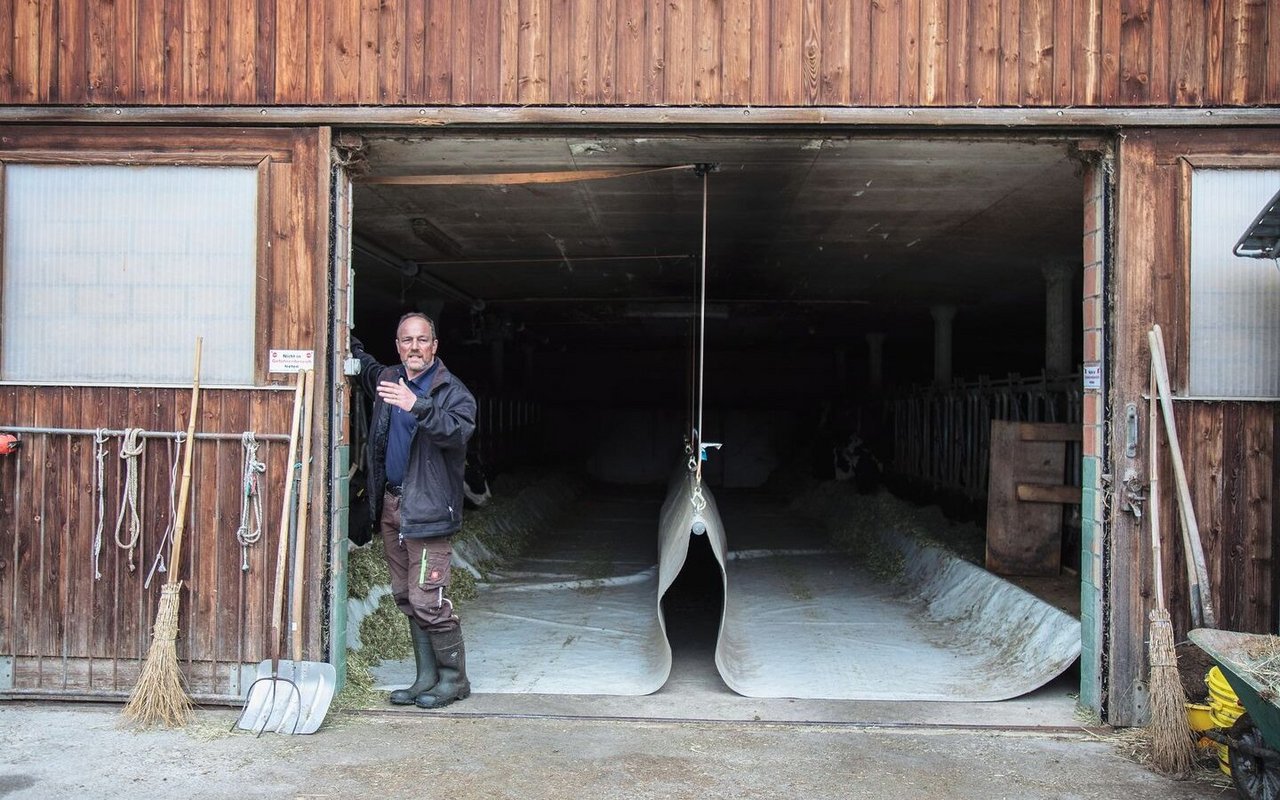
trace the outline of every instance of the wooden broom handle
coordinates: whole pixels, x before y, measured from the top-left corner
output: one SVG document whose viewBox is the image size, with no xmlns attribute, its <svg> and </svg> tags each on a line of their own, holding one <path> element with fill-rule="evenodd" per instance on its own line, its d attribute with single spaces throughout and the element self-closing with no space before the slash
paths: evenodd
<svg viewBox="0 0 1280 800">
<path fill-rule="evenodd" d="M 1166 433 L 1170 446 L 1179 508 L 1183 523 L 1183 535 L 1189 572 L 1194 568 L 1193 590 L 1197 596 L 1190 598 L 1193 603 L 1199 601 L 1203 624 L 1209 627 L 1216 627 L 1216 617 L 1208 584 L 1208 574 L 1197 522 L 1192 503 L 1173 412 L 1169 377 L 1161 328 L 1157 323 L 1148 334 L 1149 342 Z"/>
<path fill-rule="evenodd" d="M 299 433 L 304 384 L 304 375 L 299 373 L 296 381 L 290 436 L 285 462 L 285 478 L 279 530 L 279 536 L 273 593 L 271 626 L 273 654 L 277 659 L 282 645 L 280 632 L 283 615 L 283 603 L 285 575 L 288 553 L 290 511 L 293 498 L 293 481 L 294 459 Z"/>
<path fill-rule="evenodd" d="M 202 351 L 202 337 L 197 337 L 195 343 L 194 372 L 190 406 L 190 412 L 186 438 L 186 448 L 183 455 L 183 466 L 178 503 L 176 509 L 175 525 L 166 585 L 175 585 L 181 583 L 179 579 L 182 547 L 185 529 L 186 511 L 188 503 L 198 407 Z"/>
<path fill-rule="evenodd" d="M 1162 561 L 1160 518 L 1160 503 L 1158 449 L 1158 439 L 1157 430 L 1159 424 L 1156 369 L 1153 360 L 1149 375 L 1150 392 L 1148 430 L 1149 508 L 1148 513 L 1152 544 L 1154 592 L 1157 609 L 1165 609 L 1165 602 L 1162 578 Z"/>
<path fill-rule="evenodd" d="M 306 369 L 301 436 L 301 470 L 299 483 L 298 518 L 296 540 L 296 553 L 293 571 L 293 588 L 291 612 L 292 657 L 296 661 L 302 660 L 303 637 L 302 632 L 304 589 L 307 582 L 305 569 L 308 527 L 310 466 L 312 437 L 311 432 L 314 402 L 314 372 Z"/>
</svg>

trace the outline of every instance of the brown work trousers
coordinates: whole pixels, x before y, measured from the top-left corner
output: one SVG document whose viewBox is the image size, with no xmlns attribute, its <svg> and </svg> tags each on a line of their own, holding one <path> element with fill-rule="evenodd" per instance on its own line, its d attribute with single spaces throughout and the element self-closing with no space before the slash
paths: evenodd
<svg viewBox="0 0 1280 800">
<path fill-rule="evenodd" d="M 393 597 L 399 609 L 424 630 L 437 633 L 443 633 L 459 627 L 459 619 L 454 612 L 452 603 L 446 595 L 450 584 L 452 547 L 450 537 L 425 538 L 400 538 L 401 508 L 401 496 L 385 493 L 379 529 L 382 536 L 386 560 L 389 567 Z"/>
</svg>

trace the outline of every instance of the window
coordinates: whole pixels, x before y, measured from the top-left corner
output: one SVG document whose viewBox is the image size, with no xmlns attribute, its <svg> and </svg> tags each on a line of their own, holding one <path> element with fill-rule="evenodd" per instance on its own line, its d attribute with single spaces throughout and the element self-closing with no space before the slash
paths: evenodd
<svg viewBox="0 0 1280 800">
<path fill-rule="evenodd" d="M 1190 275 L 1190 394 L 1194 396 L 1233 398 L 1280 398 L 1280 272 L 1271 261 L 1234 256 L 1231 248 L 1269 199 L 1280 189 L 1280 169 L 1194 169 L 1191 190 Z"/>
<path fill-rule="evenodd" d="M 201 383 L 252 384 L 254 373 L 258 231 L 258 170 L 252 167 L 5 164 L 4 170 L 3 273 L 0 301 L 0 378 L 8 381 L 119 384 L 190 384 L 195 336 L 204 336 Z"/>
</svg>

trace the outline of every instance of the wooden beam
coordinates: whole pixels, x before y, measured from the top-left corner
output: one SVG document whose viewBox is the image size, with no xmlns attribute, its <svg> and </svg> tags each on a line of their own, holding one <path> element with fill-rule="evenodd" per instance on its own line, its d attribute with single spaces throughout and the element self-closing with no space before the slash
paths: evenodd
<svg viewBox="0 0 1280 800">
<path fill-rule="evenodd" d="M 1068 504 L 1081 504 L 1082 492 L 1081 487 L 1040 484 L 1032 484 L 1018 483 L 1016 489 L 1017 500 L 1025 502 Z"/>
<path fill-rule="evenodd" d="M 1018 432 L 1020 440 L 1026 442 L 1083 441 L 1083 427 L 1078 423 L 1020 423 Z"/>
</svg>

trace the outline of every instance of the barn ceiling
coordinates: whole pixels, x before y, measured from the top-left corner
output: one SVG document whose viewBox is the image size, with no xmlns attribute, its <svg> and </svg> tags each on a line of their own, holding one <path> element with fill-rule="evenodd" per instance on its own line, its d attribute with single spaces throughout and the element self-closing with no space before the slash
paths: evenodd
<svg viewBox="0 0 1280 800">
<path fill-rule="evenodd" d="M 624 344 L 629 336 L 683 335 L 688 323 L 680 318 L 694 298 L 702 245 L 703 181 L 693 169 L 660 170 L 671 166 L 712 164 L 706 183 L 706 250 L 709 308 L 742 336 L 765 335 L 799 325 L 845 337 L 927 321 L 930 305 L 955 305 L 960 318 L 1005 319 L 1040 317 L 1044 300 L 1043 265 L 1079 265 L 1082 251 L 1082 183 L 1068 141 L 939 136 L 934 139 L 723 135 L 390 136 L 368 134 L 354 194 L 358 302 L 399 311 L 444 296 L 548 336 L 585 335 L 596 341 Z M 613 169 L 632 173 L 605 179 L 550 182 L 549 173 Z M 496 185 L 475 185 L 468 176 L 495 174 Z"/>
</svg>

